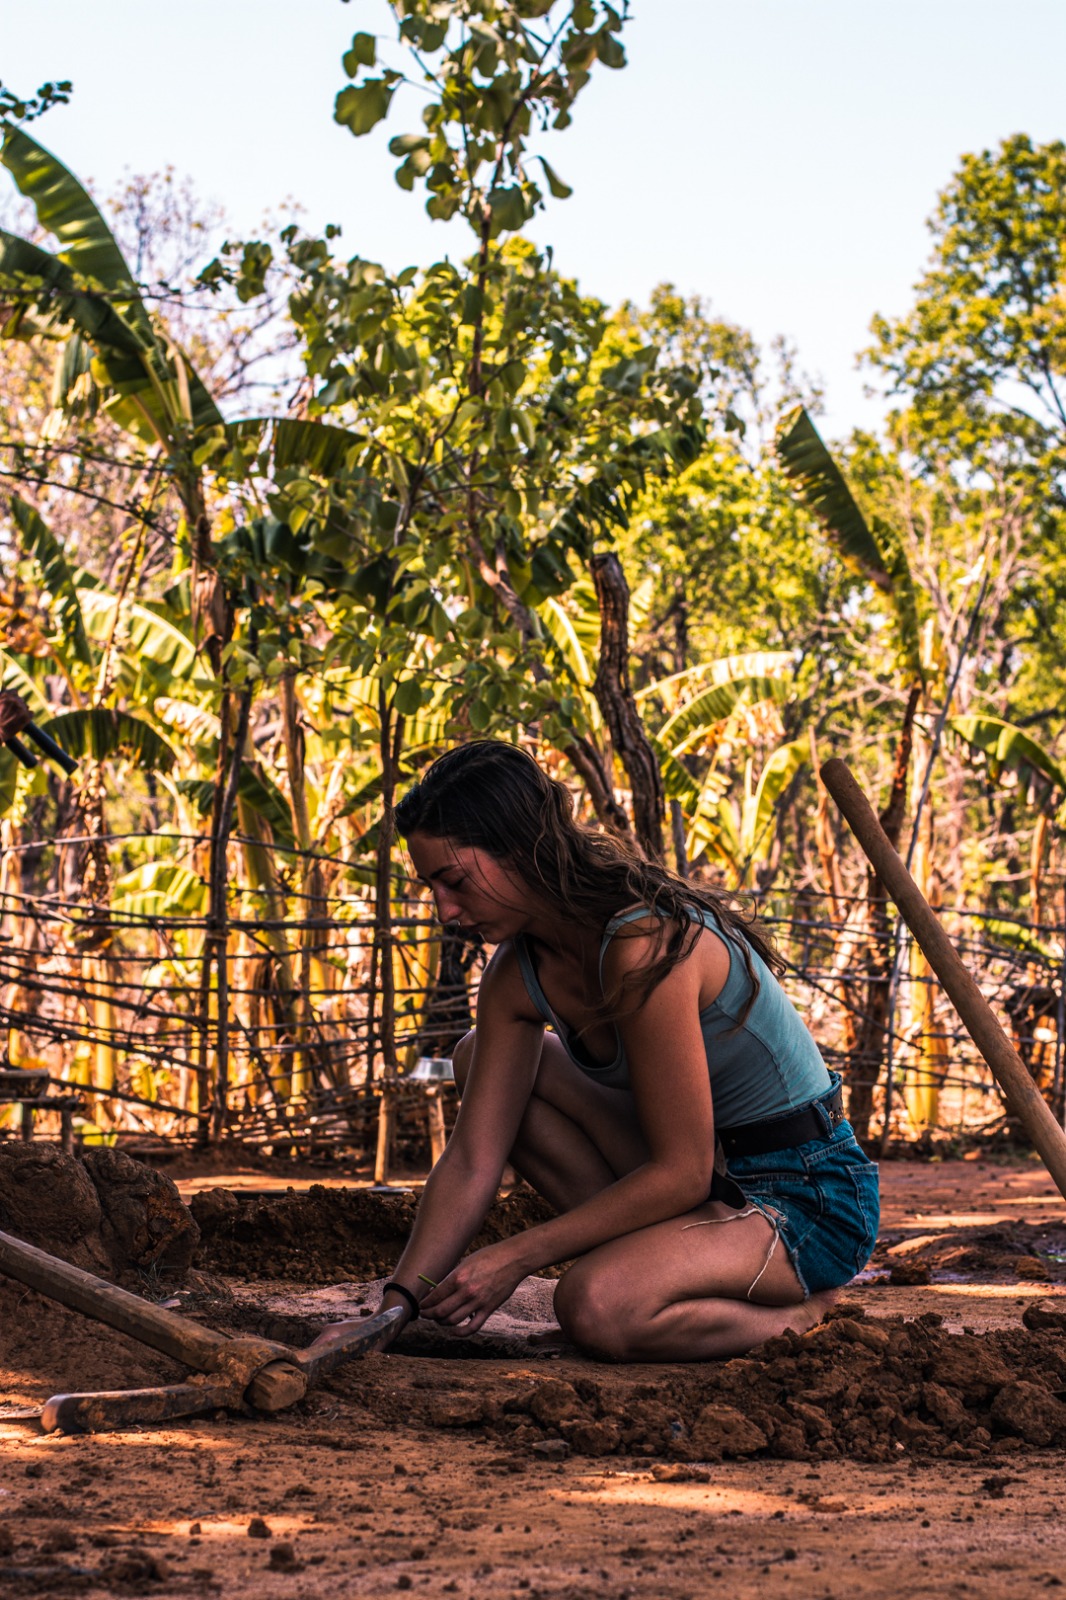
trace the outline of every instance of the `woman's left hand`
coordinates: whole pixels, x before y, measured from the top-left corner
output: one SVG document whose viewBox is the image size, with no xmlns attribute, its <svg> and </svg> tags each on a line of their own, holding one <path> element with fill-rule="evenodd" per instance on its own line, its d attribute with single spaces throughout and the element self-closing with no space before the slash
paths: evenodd
<svg viewBox="0 0 1066 1600">
<path fill-rule="evenodd" d="M 526 1275 L 526 1270 L 515 1261 L 512 1241 L 507 1240 L 488 1246 L 463 1259 L 420 1304 L 421 1314 L 455 1328 L 464 1335 L 478 1331 L 492 1312 L 508 1298 Z"/>
</svg>

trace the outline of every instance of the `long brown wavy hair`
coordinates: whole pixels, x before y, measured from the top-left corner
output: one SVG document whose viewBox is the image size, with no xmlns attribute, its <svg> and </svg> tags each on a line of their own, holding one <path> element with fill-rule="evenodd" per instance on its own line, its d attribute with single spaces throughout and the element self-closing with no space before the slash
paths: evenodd
<svg viewBox="0 0 1066 1600">
<path fill-rule="evenodd" d="M 739 948 L 753 986 L 741 1023 L 758 993 L 759 977 L 751 957 L 754 950 L 774 973 L 785 967 L 760 930 L 718 893 L 683 880 L 662 867 L 631 854 L 617 839 L 577 823 L 569 790 L 548 776 L 524 749 L 502 741 L 477 740 L 456 747 L 435 760 L 395 808 L 397 829 L 406 838 L 417 832 L 481 850 L 505 864 L 561 914 L 599 930 L 623 910 L 644 905 L 660 919 L 654 958 L 605 998 L 600 1020 L 613 1021 L 642 1004 L 652 990 L 692 952 L 702 927 L 689 913 L 710 911 Z"/>
</svg>

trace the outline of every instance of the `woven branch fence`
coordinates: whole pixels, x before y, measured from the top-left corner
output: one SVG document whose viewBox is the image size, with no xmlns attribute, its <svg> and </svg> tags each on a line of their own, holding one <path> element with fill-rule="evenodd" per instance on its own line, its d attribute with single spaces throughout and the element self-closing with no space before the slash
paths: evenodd
<svg viewBox="0 0 1066 1600">
<path fill-rule="evenodd" d="M 484 952 L 439 929 L 430 904 L 399 876 L 389 917 L 377 917 L 372 893 L 355 873 L 333 869 L 333 888 L 301 917 L 298 892 L 285 890 L 292 917 L 267 916 L 255 890 L 233 883 L 223 929 L 179 910 L 131 911 L 0 884 L 0 1038 L 8 1067 L 46 1073 L 53 1093 L 77 1089 L 90 1108 L 77 1126 L 82 1136 L 182 1145 L 227 1136 L 290 1153 L 371 1147 L 382 1086 L 401 1083 L 421 1055 L 447 1055 L 472 1022 Z M 784 985 L 851 1093 L 870 1089 L 877 1133 L 907 1138 L 931 1126 L 949 1132 L 993 1126 L 1005 1116 L 1000 1093 L 936 982 L 913 959 L 905 932 L 890 915 L 886 932 L 874 937 L 863 899 L 831 900 L 807 886 L 765 896 L 756 907 L 787 963 Z M 1065 925 L 1034 926 L 1004 912 L 941 907 L 944 922 L 1061 1121 L 1063 1116 L 1066 1022 L 1063 1012 Z M 227 1003 L 219 1016 L 216 985 L 203 982 L 205 943 L 221 935 L 226 953 Z M 12 1097 L 0 1110 L 0 1137 L 24 1137 L 26 1115 Z M 875 1051 L 859 1054 L 855 1044 L 881 988 Z M 207 840 L 167 838 L 193 873 Z M 59 1115 L 45 1110 L 36 1116 L 36 1132 L 54 1137 Z M 117 852 L 136 835 L 92 840 Z M 381 1002 L 388 972 L 394 994 L 388 1007 Z M 50 849 L 74 848 L 86 841 L 62 840 Z"/>
</svg>

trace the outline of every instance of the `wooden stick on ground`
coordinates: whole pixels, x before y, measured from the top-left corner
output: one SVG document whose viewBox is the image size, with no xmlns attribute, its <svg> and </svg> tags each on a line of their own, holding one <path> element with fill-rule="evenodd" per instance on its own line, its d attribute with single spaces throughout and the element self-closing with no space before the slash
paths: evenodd
<svg viewBox="0 0 1066 1600">
<path fill-rule="evenodd" d="M 821 767 L 822 779 L 928 961 L 1005 1096 L 1011 1113 L 1021 1122 L 1061 1193 L 1066 1197 L 1066 1137 L 979 988 L 899 856 L 887 838 L 861 787 L 843 761 L 834 757 Z"/>
</svg>

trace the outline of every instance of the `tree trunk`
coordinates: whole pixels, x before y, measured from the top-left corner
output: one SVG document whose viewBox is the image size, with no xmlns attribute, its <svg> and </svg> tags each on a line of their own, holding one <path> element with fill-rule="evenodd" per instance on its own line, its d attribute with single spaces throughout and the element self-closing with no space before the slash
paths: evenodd
<svg viewBox="0 0 1066 1600">
<path fill-rule="evenodd" d="M 224 707 L 210 851 L 207 931 L 204 943 L 201 994 L 204 1047 L 201 1060 L 199 1112 L 201 1141 L 217 1142 L 226 1128 L 229 1073 L 228 928 L 228 848 L 244 746 L 247 735 L 253 689 L 250 683 L 241 693 L 235 730 L 230 734 L 231 719 L 230 694 L 224 690 Z M 214 1082 L 210 1082 L 207 1066 L 211 984 L 212 969 L 216 979 L 215 1052 Z"/>
<path fill-rule="evenodd" d="M 629 778 L 633 809 L 634 829 L 639 846 L 648 858 L 661 863 L 664 859 L 663 827 L 665 818 L 665 800 L 659 766 L 646 733 L 630 686 L 629 669 L 628 607 L 630 594 L 620 562 L 613 552 L 592 557 L 590 564 L 600 615 L 600 650 L 593 690 L 614 745 Z"/>
<path fill-rule="evenodd" d="M 866 885 L 867 921 L 867 963 L 864 994 L 856 1043 L 846 1065 L 845 1076 L 849 1091 L 848 1116 L 860 1140 L 868 1138 L 873 1105 L 873 1091 L 879 1079 L 884 1061 L 889 985 L 892 962 L 886 891 L 875 871 L 868 868 Z M 920 684 L 910 690 L 897 747 L 892 784 L 888 803 L 879 821 L 894 848 L 898 845 L 905 811 L 914 722 L 921 692 Z"/>
<path fill-rule="evenodd" d="M 391 903 L 392 883 L 392 851 L 396 836 L 395 817 L 395 794 L 397 766 L 401 749 L 403 720 L 390 703 L 384 681 L 379 681 L 379 742 L 382 776 L 382 811 L 376 858 L 374 943 L 372 951 L 368 1013 L 368 1081 L 372 1077 L 375 1036 L 386 1078 L 395 1075 L 398 1070 L 395 1033 L 396 1013 L 395 980 L 393 957 L 394 934 Z"/>
<path fill-rule="evenodd" d="M 301 925 L 296 941 L 296 1004 L 299 1020 L 293 1076 L 293 1093 L 312 1096 L 323 1051 L 312 1042 L 316 1027 L 312 990 L 322 990 L 328 922 L 320 866 L 314 855 L 306 791 L 303 733 L 299 725 L 294 668 L 290 668 L 282 675 L 280 686 L 283 738 L 285 747 L 290 806 L 296 842 L 300 852 L 297 877 L 299 892 L 296 921 Z"/>
</svg>

